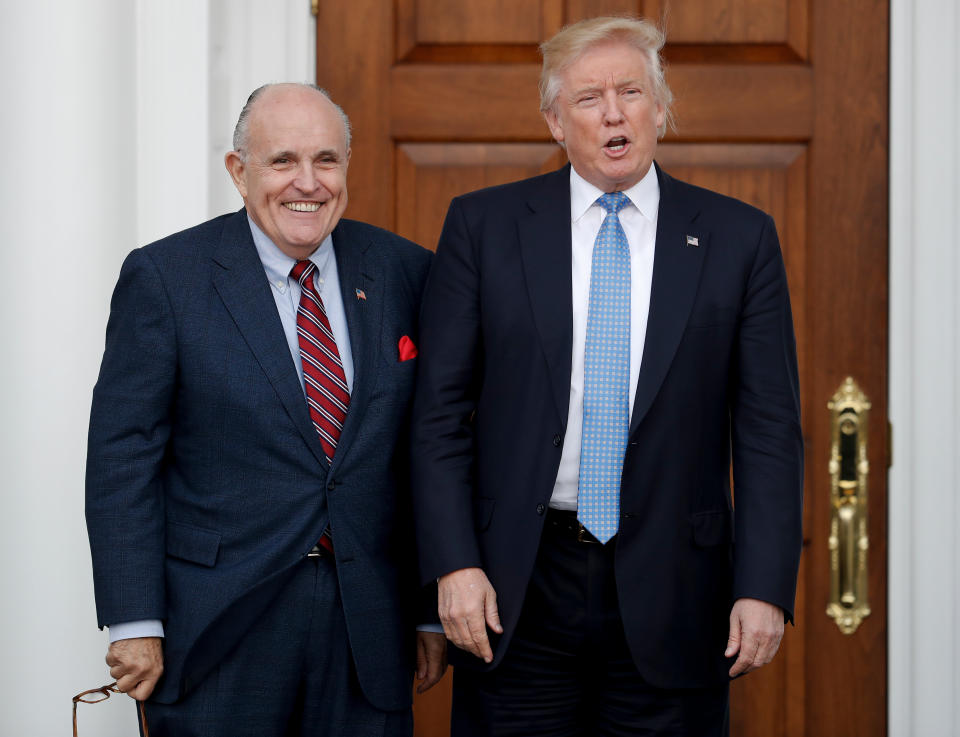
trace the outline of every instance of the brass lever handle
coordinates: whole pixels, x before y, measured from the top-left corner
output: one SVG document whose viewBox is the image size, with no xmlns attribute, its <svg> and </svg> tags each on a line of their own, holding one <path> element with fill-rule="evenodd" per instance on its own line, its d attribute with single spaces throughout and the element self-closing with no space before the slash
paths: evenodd
<svg viewBox="0 0 960 737">
<path fill-rule="evenodd" d="M 867 592 L 869 539 L 868 532 L 867 484 L 869 473 L 867 450 L 868 420 L 871 403 L 852 377 L 847 377 L 828 404 L 831 415 L 831 454 L 829 464 L 831 479 L 831 523 L 829 541 L 831 574 L 830 599 L 826 611 L 844 634 L 853 634 L 870 611 Z"/>
</svg>

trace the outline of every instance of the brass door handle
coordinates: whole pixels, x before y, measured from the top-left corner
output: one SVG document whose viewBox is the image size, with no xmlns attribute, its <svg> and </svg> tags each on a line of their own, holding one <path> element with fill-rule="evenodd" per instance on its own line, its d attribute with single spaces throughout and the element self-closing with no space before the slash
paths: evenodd
<svg viewBox="0 0 960 737">
<path fill-rule="evenodd" d="M 831 415 L 831 453 L 829 462 L 831 509 L 831 520 L 829 541 L 831 574 L 830 581 L 830 599 L 826 611 L 845 635 L 854 633 L 864 618 L 870 614 L 867 591 L 869 538 L 868 531 L 867 483 L 869 474 L 867 452 L 868 420 L 871 403 L 852 377 L 847 377 L 828 404 Z"/>
</svg>

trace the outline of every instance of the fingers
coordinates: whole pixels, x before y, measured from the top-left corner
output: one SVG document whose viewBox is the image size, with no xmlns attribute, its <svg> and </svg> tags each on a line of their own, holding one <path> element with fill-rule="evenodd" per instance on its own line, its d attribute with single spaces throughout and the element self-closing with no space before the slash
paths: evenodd
<svg viewBox="0 0 960 737">
<path fill-rule="evenodd" d="M 487 662 L 492 662 L 493 656 L 486 630 L 487 622 L 495 632 L 502 632 L 496 605 L 496 594 L 484 572 L 478 568 L 469 568 L 455 571 L 440 578 L 438 585 L 438 611 L 447 638 L 456 646 L 471 653 Z"/>
<path fill-rule="evenodd" d="M 149 698 L 153 692 L 160 677 L 148 677 L 140 678 L 139 676 L 128 674 L 116 679 L 117 684 L 116 689 L 125 694 L 138 701 L 143 701 Z"/>
<path fill-rule="evenodd" d="M 500 620 L 496 600 L 496 595 L 492 588 L 490 594 L 484 601 L 485 617 L 486 624 L 497 634 L 502 634 L 503 630 Z"/>
<path fill-rule="evenodd" d="M 729 671 L 729 676 L 734 677 L 751 672 L 769 663 L 776 654 L 783 635 L 783 613 L 780 608 L 763 601 L 748 599 L 740 599 L 734 605 L 730 618 L 730 633 L 725 654 L 728 658 L 739 652 L 737 659 Z"/>
<path fill-rule="evenodd" d="M 735 655 L 740 650 L 741 633 L 739 618 L 735 610 L 731 612 L 730 621 L 730 627 L 727 646 L 724 653 L 725 657 L 729 658 Z"/>
<path fill-rule="evenodd" d="M 119 640 L 111 644 L 105 659 L 110 669 L 111 676 L 117 683 L 117 689 L 137 700 L 144 700 L 151 695 L 163 671 L 162 638 L 150 637 Z"/>
<path fill-rule="evenodd" d="M 461 625 L 461 629 L 465 628 L 467 631 L 467 637 L 468 649 L 487 663 L 492 662 L 492 652 L 487 634 L 485 617 L 482 612 L 478 617 L 475 611 L 468 617 L 464 618 Z"/>
<path fill-rule="evenodd" d="M 420 632 L 418 636 L 418 678 L 420 682 L 417 687 L 417 693 L 424 693 L 437 683 L 443 676 L 447 668 L 446 645 L 446 639 L 444 635 L 438 633 Z M 420 675 L 420 665 L 421 653 L 423 658 L 423 675 Z"/>
<path fill-rule="evenodd" d="M 421 681 L 426 677 L 428 668 L 427 663 L 426 644 L 423 638 L 419 636 L 418 632 L 416 652 L 416 678 Z"/>
</svg>

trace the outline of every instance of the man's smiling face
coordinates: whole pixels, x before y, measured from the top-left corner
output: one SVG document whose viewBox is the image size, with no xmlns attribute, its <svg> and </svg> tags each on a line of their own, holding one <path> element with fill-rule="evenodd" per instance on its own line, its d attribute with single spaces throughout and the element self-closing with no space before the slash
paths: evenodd
<svg viewBox="0 0 960 737">
<path fill-rule="evenodd" d="M 342 119 L 332 103 L 318 91 L 297 85 L 277 85 L 264 90 L 254 102 L 249 114 L 247 139 L 244 151 L 227 153 L 226 165 L 254 222 L 284 254 L 298 260 L 307 258 L 335 227 L 347 205 L 346 173 L 350 155 Z"/>
<path fill-rule="evenodd" d="M 644 52 L 621 41 L 612 40 L 591 47 L 560 74 L 561 89 L 552 109 L 545 111 L 545 118 L 555 139 L 565 145 L 570 162 L 579 175 L 605 192 L 624 191 L 646 176 L 654 157 L 658 128 L 664 123 L 665 109 L 656 99 L 650 83 Z"/>
</svg>

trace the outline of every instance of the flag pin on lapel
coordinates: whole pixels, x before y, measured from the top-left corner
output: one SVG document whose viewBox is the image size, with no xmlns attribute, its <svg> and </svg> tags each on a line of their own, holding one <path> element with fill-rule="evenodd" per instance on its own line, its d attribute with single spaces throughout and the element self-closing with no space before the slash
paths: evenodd
<svg viewBox="0 0 960 737">
<path fill-rule="evenodd" d="M 366 300 L 366 296 L 364 290 L 358 288 L 354 291 L 356 291 L 356 296 L 358 300 Z"/>
<path fill-rule="evenodd" d="M 698 237 L 687 235 L 686 238 L 686 244 L 689 246 L 699 247 L 699 242 Z"/>
</svg>

